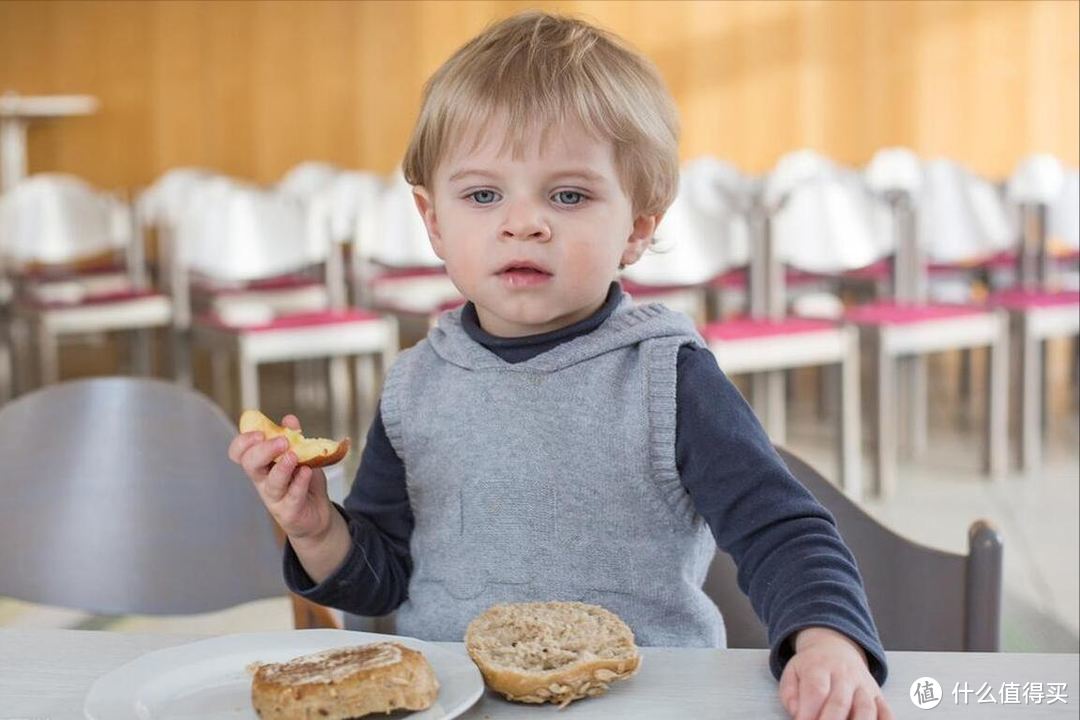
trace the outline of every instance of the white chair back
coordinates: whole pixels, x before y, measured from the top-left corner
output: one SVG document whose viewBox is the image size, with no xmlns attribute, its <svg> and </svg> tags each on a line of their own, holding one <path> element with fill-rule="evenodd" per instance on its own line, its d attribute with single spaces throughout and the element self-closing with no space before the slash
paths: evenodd
<svg viewBox="0 0 1080 720">
<path fill-rule="evenodd" d="M 329 249 L 326 237 L 309 233 L 305 204 L 298 198 L 225 179 L 206 182 L 192 196 L 176 230 L 176 257 L 185 269 L 215 280 L 229 282 L 243 282 L 290 273 L 325 261 Z"/>
<path fill-rule="evenodd" d="M 870 193 L 858 172 L 837 165 L 811 151 L 799 151 L 782 159 L 766 180 L 763 195 L 771 216 L 771 232 L 774 252 L 778 260 L 800 270 L 822 274 L 835 273 L 867 266 L 891 254 L 894 249 L 891 233 L 882 232 L 888 222 L 887 207 Z"/>
<path fill-rule="evenodd" d="M 354 241 L 362 228 L 365 235 L 372 235 L 372 223 L 377 217 L 379 206 L 385 187 L 383 179 L 375 173 L 359 171 L 343 171 L 318 192 L 311 196 L 309 206 L 309 232 L 328 234 L 329 241 L 340 244 Z"/>
<path fill-rule="evenodd" d="M 1015 204 L 1031 204 L 1054 205 L 1058 200 L 1065 178 L 1065 170 L 1060 160 L 1052 155 L 1044 154 L 1037 154 L 1026 157 L 1018 164 L 1006 185 L 1006 194 L 1009 201 Z"/>
<path fill-rule="evenodd" d="M 1052 208 L 1050 224 L 1051 237 L 1055 245 L 1073 250 L 1080 250 L 1080 171 L 1074 169 L 1066 173 L 1060 193 Z"/>
<path fill-rule="evenodd" d="M 762 188 L 762 199 L 767 208 L 774 211 L 782 205 L 788 195 L 796 189 L 813 181 L 832 177 L 838 169 L 837 165 L 829 158 L 813 150 L 801 149 L 787 154 L 781 157 L 772 171 L 766 175 Z"/>
<path fill-rule="evenodd" d="M 326 163 L 310 161 L 300 163 L 287 172 L 275 187 L 277 191 L 285 195 L 306 200 L 327 190 L 343 171 L 339 167 Z"/>
<path fill-rule="evenodd" d="M 12 267 L 33 263 L 50 264 L 64 264 L 124 249 L 130 244 L 132 229 L 130 209 L 128 204 L 109 194 L 98 190 L 75 176 L 57 174 L 40 174 L 25 179 L 0 198 L 0 253 Z"/>
<path fill-rule="evenodd" d="M 895 147 L 881 149 L 872 157 L 864 172 L 866 183 L 875 193 L 882 195 L 889 193 L 905 193 L 914 199 L 923 187 L 923 170 L 922 163 L 917 154 L 908 148 Z"/>
<path fill-rule="evenodd" d="M 871 159 L 863 173 L 867 186 L 889 206 L 889 221 L 878 231 L 888 238 L 887 242 L 895 248 L 892 269 L 892 290 L 894 299 L 904 302 L 926 302 L 929 282 L 924 252 L 919 242 L 915 222 L 915 206 L 924 182 L 922 162 L 912 150 L 898 147 L 879 150 Z"/>
<path fill-rule="evenodd" d="M 222 178 L 220 174 L 207 169 L 191 167 L 171 169 L 163 174 L 141 193 L 136 201 L 136 207 L 141 225 L 145 227 L 164 227 L 175 228 L 192 196 L 204 185 L 211 180 Z"/>
<path fill-rule="evenodd" d="M 399 172 L 395 174 L 381 194 L 374 220 L 358 217 L 357 244 L 353 251 L 359 253 L 359 259 L 391 267 L 439 267 L 443 264 L 431 247 L 426 228 L 416 208 L 411 187 Z"/>
<path fill-rule="evenodd" d="M 918 218 L 918 239 L 929 261 L 940 263 L 954 263 L 973 262 L 987 258 L 1009 248 L 1015 236 L 1007 216 L 1005 206 L 995 186 L 957 163 L 946 159 L 935 159 L 924 164 L 924 185 L 916 203 Z"/>
<path fill-rule="evenodd" d="M 657 230 L 655 243 L 638 262 L 624 270 L 623 275 L 638 284 L 654 286 L 676 286 L 701 284 L 721 274 L 729 268 L 744 265 L 748 260 L 749 236 L 748 213 L 752 201 L 753 183 L 733 166 L 710 157 L 702 157 L 686 165 L 681 172 L 678 193 Z"/>
</svg>

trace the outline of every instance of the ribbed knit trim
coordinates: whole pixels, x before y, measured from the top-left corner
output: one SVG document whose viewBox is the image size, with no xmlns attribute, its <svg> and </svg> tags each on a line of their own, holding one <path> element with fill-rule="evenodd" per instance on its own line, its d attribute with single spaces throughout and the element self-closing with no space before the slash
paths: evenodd
<svg viewBox="0 0 1080 720">
<path fill-rule="evenodd" d="M 679 476 L 676 459 L 676 427 L 677 355 L 682 342 L 676 338 L 665 338 L 645 343 L 648 366 L 648 412 L 650 425 L 649 438 L 650 446 L 649 459 L 653 478 L 662 497 L 678 519 L 688 522 L 692 522 L 696 514 L 692 501 Z"/>
<path fill-rule="evenodd" d="M 418 351 L 427 341 L 425 340 L 415 347 L 400 353 L 388 372 L 384 381 L 380 403 L 380 411 L 388 440 L 405 467 L 408 468 L 407 457 L 405 451 L 401 420 L 400 398 L 401 392 L 410 363 L 409 356 Z"/>
<path fill-rule="evenodd" d="M 630 295 L 624 295 L 622 302 L 612 315 L 597 330 L 567 342 L 524 362 L 508 363 L 470 338 L 461 325 L 461 309 L 446 313 L 439 317 L 438 326 L 430 332 L 428 338 L 434 351 L 445 360 L 461 367 L 474 370 L 497 370 L 528 373 L 547 373 L 568 367 L 614 349 L 657 337 L 670 336 L 689 336 L 704 345 L 690 319 L 659 304 L 634 306 Z M 643 327 L 649 321 L 666 323 L 663 331 L 658 333 L 655 328 Z"/>
</svg>

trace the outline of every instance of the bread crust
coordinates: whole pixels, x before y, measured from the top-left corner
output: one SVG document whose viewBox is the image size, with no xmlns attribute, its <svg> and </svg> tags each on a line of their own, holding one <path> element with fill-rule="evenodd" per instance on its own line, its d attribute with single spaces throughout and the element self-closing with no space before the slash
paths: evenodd
<svg viewBox="0 0 1080 720">
<path fill-rule="evenodd" d="M 528 674 L 505 669 L 497 669 L 473 657 L 490 688 L 512 701 L 524 703 L 552 703 L 564 707 L 573 701 L 605 694 L 612 682 L 629 678 L 640 669 L 641 658 L 638 656 L 631 660 L 620 661 L 600 660 L 579 664 L 570 669 L 537 674 Z"/>
<path fill-rule="evenodd" d="M 261 720 L 345 720 L 375 713 L 388 713 L 398 710 L 425 710 L 437 699 L 439 686 L 435 673 L 422 653 L 396 643 L 384 642 L 367 645 L 341 648 L 296 658 L 285 663 L 273 663 L 256 666 L 252 680 L 252 703 Z"/>
<path fill-rule="evenodd" d="M 285 428 L 275 423 L 258 410 L 244 410 L 238 424 L 240 432 L 261 431 L 266 439 L 286 436 L 290 443 L 289 449 L 297 455 L 298 465 L 316 468 L 331 465 L 343 459 L 350 449 L 350 439 L 346 437 L 339 441 L 316 439 L 305 438 L 301 435 L 298 442 L 296 437 L 289 434 Z M 310 448 L 312 442 L 332 446 L 327 449 L 313 452 Z"/>
<path fill-rule="evenodd" d="M 553 703 L 563 707 L 575 700 L 602 695 L 608 690 L 610 683 L 628 678 L 637 672 L 641 664 L 641 657 L 634 644 L 632 632 L 618 616 L 598 606 L 572 602 L 556 603 L 519 603 L 494 606 L 471 622 L 466 633 L 466 648 L 490 688 L 512 701 L 527 703 Z M 534 671 L 496 663 L 484 646 L 490 640 L 491 626 L 498 615 L 519 614 L 523 617 L 538 611 L 566 613 L 571 623 L 575 615 L 586 613 L 600 616 L 624 647 L 618 657 L 598 657 L 603 648 L 595 647 L 584 653 L 584 657 L 552 670 Z M 522 637 L 523 642 L 535 639 Z"/>
</svg>

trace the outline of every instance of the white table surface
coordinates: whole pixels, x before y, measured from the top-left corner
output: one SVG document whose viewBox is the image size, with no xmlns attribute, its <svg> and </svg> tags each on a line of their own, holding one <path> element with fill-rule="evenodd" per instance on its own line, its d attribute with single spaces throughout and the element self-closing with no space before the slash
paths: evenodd
<svg viewBox="0 0 1080 720">
<path fill-rule="evenodd" d="M 537 717 L 626 719 L 649 718 L 697 718 L 754 719 L 787 718 L 777 699 L 777 685 L 768 670 L 766 650 L 643 649 L 643 669 L 629 681 L 614 684 L 608 695 L 574 703 L 561 712 L 553 706 L 538 707 L 508 703 L 489 692 L 463 717 L 469 720 L 496 720 Z M 1077 718 L 1080 707 L 1080 656 L 1073 654 L 1022 654 L 890 652 L 890 677 L 884 691 L 897 718 L 921 717 L 934 718 Z M 147 652 L 201 639 L 207 636 L 133 634 L 97 631 L 0 629 L 0 720 L 81 720 L 84 695 L 97 678 Z M 1067 703 L 1046 704 L 1001 704 L 999 688 L 1004 683 L 1067 683 Z M 934 677 L 943 687 L 943 701 L 931 711 L 918 710 L 907 697 L 913 681 L 924 676 Z M 967 705 L 953 703 L 952 688 L 966 682 L 973 691 L 988 682 L 997 704 L 978 704 L 972 694 Z M 439 644 L 465 654 L 462 644 Z"/>
</svg>

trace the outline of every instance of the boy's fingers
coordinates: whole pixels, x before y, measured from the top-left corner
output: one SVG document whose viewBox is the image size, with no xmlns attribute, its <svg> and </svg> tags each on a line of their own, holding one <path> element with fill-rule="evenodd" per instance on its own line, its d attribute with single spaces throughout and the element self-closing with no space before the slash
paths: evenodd
<svg viewBox="0 0 1080 720">
<path fill-rule="evenodd" d="M 296 430 L 301 430 L 301 426 L 297 417 L 292 414 L 286 414 L 282 420 L 281 426 Z"/>
<path fill-rule="evenodd" d="M 253 432 L 242 433 L 233 438 L 228 449 L 228 458 L 235 463 L 240 464 L 242 457 L 246 450 L 255 444 L 263 440 L 263 433 L 260 431 L 251 431 Z"/>
<path fill-rule="evenodd" d="M 884 697 L 880 694 L 875 698 L 875 702 L 877 709 L 877 716 L 878 720 L 895 720 L 893 714 Z"/>
<path fill-rule="evenodd" d="M 266 468 L 282 453 L 288 449 L 288 442 L 283 436 L 272 440 L 253 444 L 242 456 L 241 465 L 249 475 L 263 474 Z"/>
<path fill-rule="evenodd" d="M 854 688 L 851 684 L 840 679 L 834 677 L 829 694 L 818 716 L 819 720 L 848 720 L 851 711 Z"/>
<path fill-rule="evenodd" d="M 877 717 L 875 701 L 872 695 L 860 686 L 855 692 L 852 703 L 851 720 L 873 720 Z"/>
<path fill-rule="evenodd" d="M 831 684 L 830 676 L 826 673 L 813 672 L 800 677 L 796 720 L 817 720 L 824 704 L 829 695 Z"/>
<path fill-rule="evenodd" d="M 788 666 L 782 674 L 779 687 L 779 696 L 783 706 L 790 716 L 794 717 L 798 708 L 798 675 L 794 666 L 789 663 Z"/>
<path fill-rule="evenodd" d="M 305 502 L 307 494 L 313 478 L 313 474 L 310 468 L 302 466 L 297 471 L 293 477 L 286 493 L 285 500 L 289 505 L 298 506 Z"/>
<path fill-rule="evenodd" d="M 313 494 L 323 496 L 327 495 L 325 475 L 321 468 L 311 469 L 311 479 L 310 488 Z"/>
<path fill-rule="evenodd" d="M 263 492 L 266 498 L 273 502 L 278 502 L 285 496 L 293 479 L 293 473 L 296 468 L 297 460 L 295 453 L 290 451 L 285 453 L 270 470 L 263 485 Z"/>
</svg>

